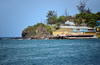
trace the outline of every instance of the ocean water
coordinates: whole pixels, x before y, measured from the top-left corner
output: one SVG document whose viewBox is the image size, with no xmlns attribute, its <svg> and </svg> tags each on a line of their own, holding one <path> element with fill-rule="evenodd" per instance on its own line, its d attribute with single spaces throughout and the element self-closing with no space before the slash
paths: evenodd
<svg viewBox="0 0 100 65">
<path fill-rule="evenodd" d="M 76 39 L 74 40 L 0 40 L 0 65 L 100 65 L 100 39 Z"/>
</svg>

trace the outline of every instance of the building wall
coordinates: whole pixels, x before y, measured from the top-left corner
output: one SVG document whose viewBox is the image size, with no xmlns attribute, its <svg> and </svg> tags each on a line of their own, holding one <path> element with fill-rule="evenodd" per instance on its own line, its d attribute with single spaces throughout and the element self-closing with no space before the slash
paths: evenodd
<svg viewBox="0 0 100 65">
<path fill-rule="evenodd" d="M 54 37 L 55 36 L 59 35 L 68 34 L 68 31 L 56 31 L 54 32 L 53 33 Z"/>
<path fill-rule="evenodd" d="M 67 35 L 73 34 L 72 35 L 85 34 L 95 34 L 96 33 L 96 29 L 92 29 L 88 28 L 89 29 L 83 28 L 79 28 L 81 27 L 77 28 L 62 28 L 58 30 L 53 32 L 54 37 L 55 36 L 60 35 L 64 35 L 62 34 Z"/>
<path fill-rule="evenodd" d="M 78 29 L 73 29 L 73 32 L 79 32 L 77 31 L 82 32 L 96 32 L 96 29 L 87 29 L 81 28 L 83 29 L 76 28 Z"/>
<path fill-rule="evenodd" d="M 74 28 L 78 29 L 76 28 L 83 29 L 81 28 L 88 29 L 93 29 L 93 28 L 85 26 L 60 26 L 60 28 Z"/>
</svg>

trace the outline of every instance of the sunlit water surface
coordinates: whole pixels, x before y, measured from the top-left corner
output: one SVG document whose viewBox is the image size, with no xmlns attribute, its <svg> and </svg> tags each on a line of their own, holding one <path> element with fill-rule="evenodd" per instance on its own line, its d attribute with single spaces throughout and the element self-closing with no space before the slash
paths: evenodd
<svg viewBox="0 0 100 65">
<path fill-rule="evenodd" d="M 0 40 L 0 65 L 100 65 L 100 39 L 76 39 L 74 40 Z"/>
</svg>

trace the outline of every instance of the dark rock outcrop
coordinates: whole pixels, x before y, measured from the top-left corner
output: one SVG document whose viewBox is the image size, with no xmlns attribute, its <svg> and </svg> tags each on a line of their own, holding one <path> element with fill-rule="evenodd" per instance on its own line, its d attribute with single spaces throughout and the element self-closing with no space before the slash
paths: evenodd
<svg viewBox="0 0 100 65">
<path fill-rule="evenodd" d="M 27 27 L 27 28 L 22 31 L 22 36 L 25 40 L 27 38 L 36 39 L 42 39 L 50 37 L 51 34 L 50 33 L 48 30 L 48 29 L 44 24 L 40 23 L 39 23 L 36 25 Z"/>
</svg>

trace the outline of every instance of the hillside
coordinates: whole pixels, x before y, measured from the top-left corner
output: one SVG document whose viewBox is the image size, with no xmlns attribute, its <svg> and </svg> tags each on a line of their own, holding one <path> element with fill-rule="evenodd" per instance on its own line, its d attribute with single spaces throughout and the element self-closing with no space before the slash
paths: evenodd
<svg viewBox="0 0 100 65">
<path fill-rule="evenodd" d="M 29 26 L 25 29 L 22 31 L 22 37 L 25 38 L 34 38 L 32 39 L 36 38 L 41 39 L 42 38 L 46 38 L 50 36 L 51 36 L 53 30 L 56 30 L 56 27 L 50 26 L 40 23 L 37 24 L 33 26 Z"/>
</svg>

